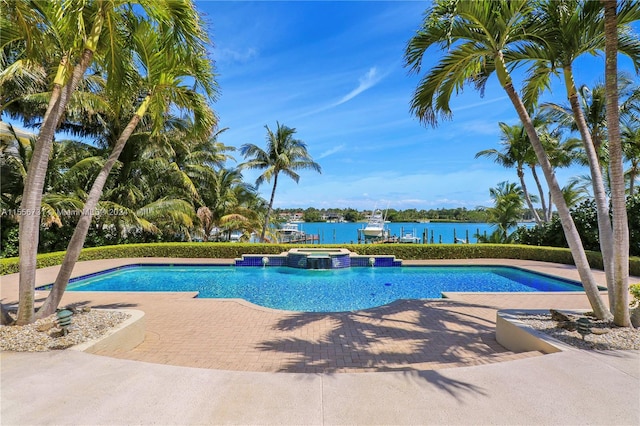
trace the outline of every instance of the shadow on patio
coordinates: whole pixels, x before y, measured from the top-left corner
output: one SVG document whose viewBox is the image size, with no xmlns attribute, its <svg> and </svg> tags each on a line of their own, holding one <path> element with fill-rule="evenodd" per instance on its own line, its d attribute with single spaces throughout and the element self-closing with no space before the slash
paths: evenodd
<svg viewBox="0 0 640 426">
<path fill-rule="evenodd" d="M 297 337 L 283 337 L 261 342 L 259 349 L 263 351 L 281 353 L 284 360 L 279 371 L 318 373 L 409 370 L 428 370 L 457 366 L 483 364 L 507 358 L 512 354 L 495 341 L 495 309 L 489 306 L 465 304 L 446 300 L 401 300 L 386 306 L 365 311 L 319 314 L 302 313 L 290 315 L 276 323 L 277 330 L 284 332 L 296 330 Z M 319 328 L 313 326 L 324 322 Z"/>
</svg>

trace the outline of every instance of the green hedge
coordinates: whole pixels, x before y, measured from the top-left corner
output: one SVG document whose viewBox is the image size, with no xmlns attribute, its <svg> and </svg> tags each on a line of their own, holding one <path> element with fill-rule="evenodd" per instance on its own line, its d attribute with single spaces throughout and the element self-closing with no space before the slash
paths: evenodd
<svg viewBox="0 0 640 426">
<path fill-rule="evenodd" d="M 570 251 L 564 248 L 519 245 L 485 244 L 371 244 L 363 245 L 344 245 L 315 245 L 307 247 L 345 248 L 353 252 L 364 255 L 394 255 L 400 259 L 408 260 L 433 259 L 501 258 L 545 261 L 566 264 L 574 264 Z M 281 244 L 200 243 L 155 243 L 151 244 L 134 244 L 97 247 L 84 249 L 80 256 L 80 261 L 119 258 L 146 257 L 201 258 L 238 258 L 245 254 L 278 254 L 295 247 L 306 247 Z M 64 251 L 39 255 L 37 262 L 38 268 L 57 265 L 62 262 Z M 0 259 L 0 275 L 18 272 L 18 258 Z M 587 252 L 590 265 L 595 268 L 602 269 L 602 260 L 599 252 Z M 633 256 L 630 260 L 630 275 L 640 276 L 640 258 Z"/>
</svg>

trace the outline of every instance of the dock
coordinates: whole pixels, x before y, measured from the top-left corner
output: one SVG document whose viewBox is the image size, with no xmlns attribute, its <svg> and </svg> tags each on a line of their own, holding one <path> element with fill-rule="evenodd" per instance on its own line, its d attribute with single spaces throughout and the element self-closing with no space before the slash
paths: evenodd
<svg viewBox="0 0 640 426">
<path fill-rule="evenodd" d="M 302 235 L 283 236 L 279 243 L 288 244 L 320 244 L 320 236 L 313 234 L 306 234 Z"/>
</svg>

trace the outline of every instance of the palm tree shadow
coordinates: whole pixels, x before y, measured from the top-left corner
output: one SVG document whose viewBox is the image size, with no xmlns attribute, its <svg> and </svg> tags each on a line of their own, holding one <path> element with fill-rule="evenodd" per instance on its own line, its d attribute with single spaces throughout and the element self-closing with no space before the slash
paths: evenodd
<svg viewBox="0 0 640 426">
<path fill-rule="evenodd" d="M 134 308 L 140 305 L 136 303 L 127 303 L 121 302 L 105 304 L 96 304 L 88 300 L 83 301 L 77 301 L 65 304 L 61 302 L 59 308 L 66 308 L 81 309 L 85 307 L 89 307 L 93 309 L 121 309 Z M 17 316 L 18 306 L 19 301 L 14 301 L 6 302 L 2 301 L 1 307 L 3 311 L 9 313 L 14 317 Z M 40 306 L 43 301 L 47 298 L 42 297 L 36 299 L 37 306 L 36 311 Z"/>
<path fill-rule="evenodd" d="M 488 395 L 484 388 L 480 387 L 471 383 L 469 383 L 443 376 L 438 370 L 418 371 L 418 377 L 445 391 L 454 398 L 460 401 L 461 399 L 459 394 L 463 392 L 474 393 L 484 396 Z"/>
<path fill-rule="evenodd" d="M 495 341 L 495 308 L 489 306 L 465 304 L 443 299 L 439 300 L 402 300 L 382 307 L 363 311 L 332 313 L 295 313 L 277 322 L 276 329 L 283 332 L 283 336 L 260 343 L 259 350 L 278 353 L 285 362 L 279 366 L 281 372 L 329 373 L 350 372 L 411 371 L 418 372 L 418 376 L 456 396 L 463 391 L 483 394 L 483 389 L 472 384 L 445 377 L 435 369 L 484 363 L 509 352 Z"/>
<path fill-rule="evenodd" d="M 282 337 L 262 342 L 259 347 L 263 351 L 285 353 L 289 361 L 281 366 L 281 371 L 298 371 L 327 373 L 354 370 L 377 371 L 418 370 L 445 365 L 466 365 L 480 357 L 492 358 L 507 351 L 495 341 L 494 319 L 496 310 L 489 306 L 463 304 L 447 300 L 403 300 L 382 307 L 364 311 L 331 313 L 295 313 L 279 321 L 275 328 L 285 333 Z M 313 329 L 323 330 L 314 335 Z M 310 333 L 314 338 L 306 338 Z"/>
</svg>

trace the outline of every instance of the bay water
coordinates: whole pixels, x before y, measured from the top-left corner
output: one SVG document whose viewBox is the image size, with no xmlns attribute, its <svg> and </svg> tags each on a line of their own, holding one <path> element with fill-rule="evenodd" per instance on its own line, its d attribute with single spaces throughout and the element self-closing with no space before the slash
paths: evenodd
<svg viewBox="0 0 640 426">
<path fill-rule="evenodd" d="M 489 235 L 496 229 L 496 225 L 487 223 L 433 222 L 426 223 L 404 222 L 396 222 L 386 224 L 392 236 L 401 237 L 409 232 L 420 238 L 421 243 L 426 235 L 426 243 L 436 243 L 450 244 L 454 243 L 454 233 L 458 243 L 465 241 L 472 243 L 477 243 L 476 234 Z M 297 224 L 299 229 L 307 234 L 318 235 L 320 244 L 358 244 L 358 229 L 365 228 L 366 222 L 348 223 L 305 222 Z M 534 224 L 521 224 L 528 227 Z"/>
</svg>

